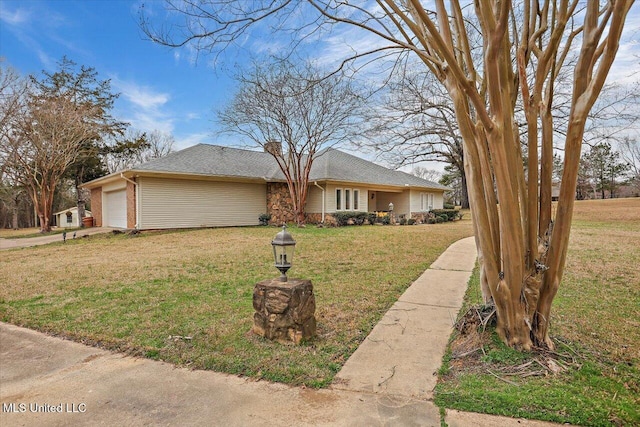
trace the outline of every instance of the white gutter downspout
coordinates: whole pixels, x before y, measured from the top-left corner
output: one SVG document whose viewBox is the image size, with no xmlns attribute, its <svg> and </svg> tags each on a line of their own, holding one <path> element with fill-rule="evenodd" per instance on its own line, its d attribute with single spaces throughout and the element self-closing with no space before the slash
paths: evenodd
<svg viewBox="0 0 640 427">
<path fill-rule="evenodd" d="M 325 219 L 325 189 L 320 186 L 317 182 L 318 181 L 314 181 L 314 185 L 319 188 L 322 192 L 322 218 L 321 223 L 323 223 L 324 225 Z"/>
<path fill-rule="evenodd" d="M 136 190 L 135 198 L 136 202 L 136 218 L 135 229 L 139 229 L 139 214 L 140 216 L 139 201 L 140 197 L 139 192 L 139 187 L 137 182 L 132 180 L 128 178 L 121 172 L 120 177 L 126 181 L 131 183 L 135 186 Z"/>
</svg>

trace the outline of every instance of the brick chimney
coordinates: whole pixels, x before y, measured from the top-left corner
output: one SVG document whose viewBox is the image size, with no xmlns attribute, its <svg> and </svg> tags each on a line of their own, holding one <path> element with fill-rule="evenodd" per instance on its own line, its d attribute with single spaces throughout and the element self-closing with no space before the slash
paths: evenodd
<svg viewBox="0 0 640 427">
<path fill-rule="evenodd" d="M 279 141 L 274 140 L 270 140 L 264 144 L 264 151 L 273 155 L 277 156 L 281 156 L 282 154 L 282 143 Z"/>
</svg>

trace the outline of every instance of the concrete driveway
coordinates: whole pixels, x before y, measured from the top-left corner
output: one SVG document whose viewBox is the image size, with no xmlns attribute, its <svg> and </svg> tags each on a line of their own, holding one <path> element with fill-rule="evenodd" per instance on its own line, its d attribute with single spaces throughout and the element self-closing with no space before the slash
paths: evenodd
<svg viewBox="0 0 640 427">
<path fill-rule="evenodd" d="M 41 236 L 28 238 L 8 239 L 0 238 L 0 250 L 13 249 L 18 248 L 29 247 L 63 241 L 63 234 L 55 234 L 53 235 Z M 85 228 L 74 231 L 67 232 L 67 239 L 72 239 L 75 232 L 76 238 L 80 238 L 84 236 L 109 232 L 113 230 L 112 228 L 104 227 L 92 227 L 90 228 Z"/>
</svg>

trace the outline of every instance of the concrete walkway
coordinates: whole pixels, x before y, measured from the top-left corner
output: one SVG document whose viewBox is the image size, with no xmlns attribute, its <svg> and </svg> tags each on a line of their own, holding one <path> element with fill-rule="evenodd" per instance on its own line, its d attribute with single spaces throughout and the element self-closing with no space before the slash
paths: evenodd
<svg viewBox="0 0 640 427">
<path fill-rule="evenodd" d="M 269 426 L 441 426 L 440 410 L 431 401 L 437 371 L 475 260 L 474 238 L 468 238 L 455 243 L 403 294 L 343 367 L 330 389 L 316 390 L 292 387 L 207 371 L 192 371 L 160 362 L 128 357 L 56 338 L 0 322 L 0 425 L 5 426 L 183 425 Z M 448 426 L 548 426 L 552 424 L 453 411 L 446 412 Z"/>
<path fill-rule="evenodd" d="M 0 250 L 13 249 L 18 248 L 29 247 L 47 244 L 55 242 L 63 242 L 63 236 L 61 233 L 50 235 L 27 238 L 12 239 L 0 238 Z M 76 238 L 80 238 L 89 235 L 109 232 L 113 230 L 112 228 L 104 227 L 93 227 L 89 228 L 85 228 L 67 232 L 67 240 L 73 239 L 73 234 L 76 233 Z"/>
</svg>

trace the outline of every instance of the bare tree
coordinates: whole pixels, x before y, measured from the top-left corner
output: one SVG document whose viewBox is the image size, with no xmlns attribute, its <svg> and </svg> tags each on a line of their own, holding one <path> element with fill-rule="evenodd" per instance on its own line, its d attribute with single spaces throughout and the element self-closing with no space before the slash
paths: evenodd
<svg viewBox="0 0 640 427">
<path fill-rule="evenodd" d="M 111 94 L 109 81 L 97 81 L 96 72 L 91 68 L 82 67 L 76 72 L 74 62 L 64 58 L 59 64 L 59 70 L 52 74 L 44 73 L 44 78 L 40 81 L 35 76 L 30 76 L 31 86 L 26 96 L 25 108 L 21 113 L 13 116 L 10 126 L 12 133 L 5 138 L 2 148 L 6 171 L 13 181 L 27 189 L 38 215 L 42 232 L 50 231 L 50 224 L 55 189 L 69 168 L 89 149 L 104 136 L 120 132 L 124 124 L 113 119 L 108 113 L 117 95 Z M 79 207 L 83 200 L 78 196 Z"/>
<path fill-rule="evenodd" d="M 337 73 L 326 77 L 310 63 L 299 65 L 286 61 L 275 61 L 269 64 L 256 64 L 251 72 L 238 78 L 240 87 L 229 106 L 218 114 L 225 131 L 238 134 L 264 149 L 274 157 L 287 182 L 297 223 L 304 224 L 309 175 L 313 162 L 322 148 L 344 142 L 351 136 L 362 100 L 354 90 L 350 82 Z"/>
<path fill-rule="evenodd" d="M 452 102 L 444 87 L 432 73 L 418 68 L 416 63 L 402 67 L 397 77 L 391 79 L 387 86 L 387 93 L 383 98 L 381 105 L 375 105 L 369 115 L 367 137 L 360 144 L 374 149 L 378 156 L 390 162 L 396 167 L 423 161 L 443 162 L 452 166 L 462 181 L 460 200 L 463 208 L 469 208 L 464 162 L 463 146 Z"/>
<path fill-rule="evenodd" d="M 405 59 L 394 76 L 390 79 L 380 105 L 374 105 L 370 114 L 368 136 L 361 144 L 374 149 L 378 156 L 390 162 L 396 167 L 424 160 L 441 162 L 452 166 L 456 170 L 448 169 L 462 184 L 461 202 L 464 209 L 469 207 L 464 168 L 464 156 L 461 137 L 451 98 L 435 76 L 417 62 Z M 640 119 L 640 111 L 637 106 L 640 102 L 639 82 L 624 86 L 615 82 L 604 85 L 601 94 L 588 115 L 584 136 L 584 143 L 592 147 L 610 141 L 618 141 L 620 136 L 636 125 Z M 575 58 L 568 56 L 558 73 L 551 113 L 555 120 L 553 129 L 554 140 L 563 141 L 566 137 L 569 113 L 571 108 L 571 91 L 561 90 L 566 87 L 570 88 Z M 515 107 L 515 117 L 520 134 L 525 162 L 527 155 L 527 126 L 522 97 L 518 96 Z M 477 26 L 469 23 L 466 30 L 472 33 L 470 45 L 474 62 L 481 63 L 483 57 L 478 55 L 482 42 L 474 30 Z M 522 17 L 519 13 L 516 25 L 523 27 Z M 553 148 L 562 150 L 562 145 Z M 554 151 L 554 162 L 558 153 Z M 527 76 L 528 81 L 535 76 Z"/>
<path fill-rule="evenodd" d="M 147 134 L 147 141 L 149 145 L 149 148 L 143 152 L 140 158 L 140 162 L 146 162 L 153 159 L 163 157 L 174 151 L 175 139 L 171 134 L 159 130 L 155 130 Z"/>
<path fill-rule="evenodd" d="M 620 145 L 622 159 L 629 165 L 629 183 L 638 192 L 640 192 L 640 141 L 628 137 L 624 137 Z"/>
<path fill-rule="evenodd" d="M 529 349 L 535 344 L 554 348 L 549 333 L 551 306 L 560 285 L 566 261 L 581 149 L 588 115 L 599 95 L 617 52 L 626 16 L 633 3 L 629 0 L 611 0 L 603 4 L 599 1 L 559 0 L 518 2 L 519 12 L 510 0 L 479 0 L 462 5 L 457 1 L 435 0 L 432 11 L 419 0 L 379 0 L 371 7 L 334 0 L 310 0 L 302 2 L 268 0 L 248 2 L 184 0 L 178 4 L 169 3 L 182 21 L 181 32 L 156 33 L 143 15 L 143 27 L 154 40 L 170 45 L 187 44 L 210 51 L 226 47 L 248 33 L 253 23 L 275 19 L 277 29 L 286 28 L 297 22 L 301 34 L 316 34 L 309 28 L 325 28 L 343 25 L 377 36 L 382 44 L 347 55 L 346 62 L 393 51 L 410 51 L 438 78 L 451 98 L 463 144 L 465 169 L 480 261 L 483 295 L 495 304 L 498 318 L 496 330 L 505 343 L 515 348 Z M 571 92 L 564 145 L 564 167 L 555 218 L 552 218 L 551 197 L 554 141 L 554 95 L 559 72 L 569 54 L 578 44 L 574 72 L 565 86 Z M 475 14 L 482 41 L 482 62 L 477 62 L 472 56 L 465 14 Z M 516 116 L 516 104 L 519 97 L 523 100 L 527 143 L 527 165 L 523 165 L 523 156 Z M 521 14 L 523 26 L 516 25 L 514 17 Z"/>
<path fill-rule="evenodd" d="M 411 174 L 426 180 L 434 182 L 438 182 L 442 177 L 442 173 L 436 170 L 424 168 L 426 167 L 417 166 L 412 169 Z"/>
<path fill-rule="evenodd" d="M 175 142 L 173 135 L 157 130 L 155 130 L 149 133 L 136 130 L 129 129 L 122 138 L 115 141 L 103 149 L 103 161 L 109 173 L 120 171 L 131 168 L 136 165 L 149 161 L 156 158 L 163 157 L 172 152 Z"/>
<path fill-rule="evenodd" d="M 12 68 L 3 64 L 4 59 L 0 59 L 0 180 L 4 179 L 6 170 L 8 166 L 7 159 L 10 153 L 9 141 L 15 137 L 16 130 L 16 119 L 25 113 L 26 107 L 26 95 L 28 88 L 28 81 L 21 76 Z"/>
<path fill-rule="evenodd" d="M 75 105 L 67 99 L 41 98 L 29 100 L 29 114 L 21 119 L 19 123 L 20 133 L 10 140 L 11 153 L 7 159 L 13 179 L 28 190 L 38 213 L 42 232 L 50 231 L 50 220 L 52 212 L 54 191 L 66 169 L 76 160 L 79 152 L 77 148 L 79 142 L 93 135 L 92 130 L 87 127 L 83 120 L 84 111 L 76 109 Z"/>
</svg>

